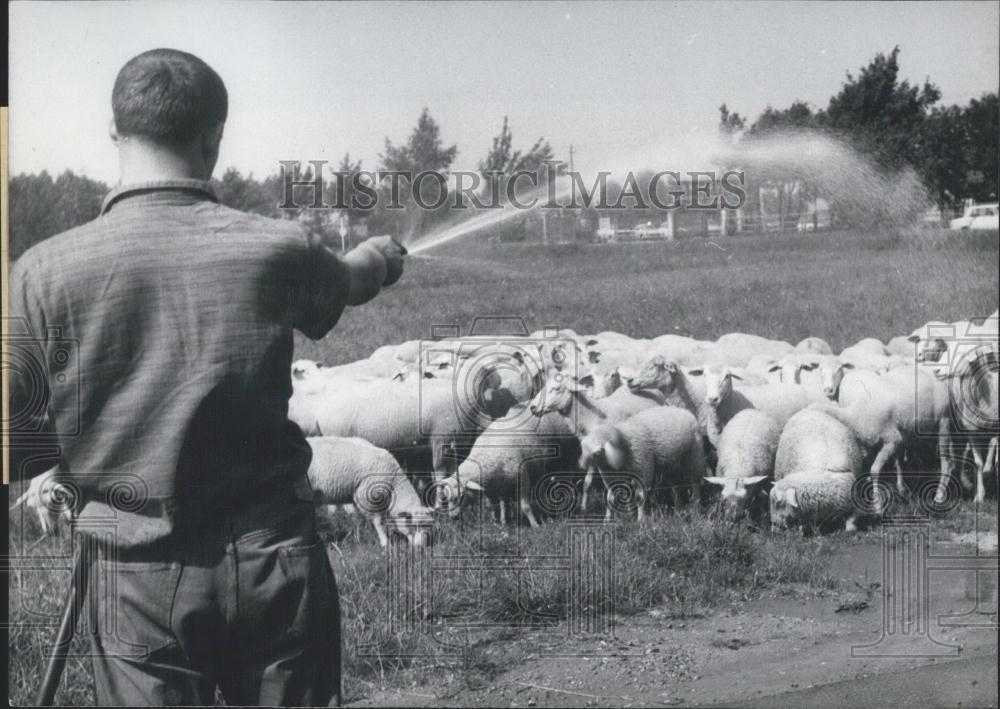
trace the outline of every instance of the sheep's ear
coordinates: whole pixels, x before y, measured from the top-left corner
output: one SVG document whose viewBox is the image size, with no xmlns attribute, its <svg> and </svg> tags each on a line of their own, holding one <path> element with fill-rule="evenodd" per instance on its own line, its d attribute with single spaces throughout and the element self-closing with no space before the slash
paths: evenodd
<svg viewBox="0 0 1000 709">
<path fill-rule="evenodd" d="M 703 368 L 694 368 L 688 370 L 686 374 L 693 376 L 701 376 L 705 373 Z"/>
<path fill-rule="evenodd" d="M 588 351 L 588 359 L 591 364 L 595 364 L 600 362 L 601 354 L 598 352 L 592 351 Z"/>
<path fill-rule="evenodd" d="M 514 352 L 513 357 L 519 364 L 524 364 L 524 354 L 519 350 Z"/>
<path fill-rule="evenodd" d="M 594 387 L 594 376 L 589 373 L 581 377 L 575 381 L 579 386 L 586 387 Z"/>
<path fill-rule="evenodd" d="M 855 369 L 855 365 L 853 363 L 844 361 L 841 366 L 845 369 Z"/>
<path fill-rule="evenodd" d="M 919 342 L 920 338 L 920 336 L 916 334 L 912 334 L 906 338 L 908 342 L 915 343 Z"/>
<path fill-rule="evenodd" d="M 799 504 L 798 505 L 797 494 L 795 488 L 789 488 L 786 490 L 786 494 L 785 498 L 788 505 L 793 508 L 798 508 Z"/>
<path fill-rule="evenodd" d="M 585 345 L 588 347 L 592 347 L 598 345 L 599 341 L 596 339 L 589 339 L 585 341 Z"/>
<path fill-rule="evenodd" d="M 742 381 L 743 377 L 738 373 L 730 369 L 727 369 L 727 375 L 728 375 L 732 378 Z"/>
<path fill-rule="evenodd" d="M 799 368 L 806 371 L 810 371 L 814 370 L 819 366 L 818 362 L 812 361 L 814 362 L 810 362 L 804 363 L 799 365 Z"/>
<path fill-rule="evenodd" d="M 783 366 L 779 363 L 775 363 L 770 366 L 767 371 L 770 373 L 773 372 L 780 370 Z"/>
<path fill-rule="evenodd" d="M 401 370 L 397 370 L 393 375 L 391 379 L 392 381 L 403 380 L 404 378 L 404 374 Z M 425 377 L 429 376 L 425 372 Z"/>
<path fill-rule="evenodd" d="M 747 487 L 758 484 L 768 479 L 768 476 L 764 475 L 760 475 L 758 476 L 751 476 L 740 478 L 741 482 Z"/>
<path fill-rule="evenodd" d="M 712 485 L 724 486 L 727 478 L 721 477 L 707 476 L 703 478 L 704 482 L 708 483 Z"/>
<path fill-rule="evenodd" d="M 462 482 L 463 488 L 483 493 L 484 489 L 480 483 L 471 480 L 467 480 Z"/>
</svg>

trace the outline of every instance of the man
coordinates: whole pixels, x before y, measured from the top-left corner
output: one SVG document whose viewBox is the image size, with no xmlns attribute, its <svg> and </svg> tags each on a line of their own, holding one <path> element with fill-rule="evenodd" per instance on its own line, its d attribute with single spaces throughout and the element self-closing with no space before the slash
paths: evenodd
<svg viewBox="0 0 1000 709">
<path fill-rule="evenodd" d="M 214 704 L 217 685 L 230 705 L 324 705 L 340 699 L 339 607 L 331 569 L 317 534 L 306 472 L 311 452 L 299 429 L 287 419 L 294 328 L 317 340 L 333 328 L 345 306 L 363 304 L 401 276 L 403 250 L 387 237 L 374 238 L 340 258 L 314 240 L 300 224 L 250 215 L 219 205 L 208 183 L 217 161 L 228 105 L 227 90 L 217 73 L 196 56 L 170 49 L 154 49 L 132 59 L 121 69 L 113 89 L 111 138 L 120 153 L 121 182 L 105 199 L 99 218 L 27 250 L 14 266 L 10 288 L 11 315 L 27 323 L 44 378 L 14 383 L 15 396 L 47 396 L 67 481 L 82 492 L 75 525 L 99 538 L 98 612 L 92 638 L 98 705 Z"/>
</svg>

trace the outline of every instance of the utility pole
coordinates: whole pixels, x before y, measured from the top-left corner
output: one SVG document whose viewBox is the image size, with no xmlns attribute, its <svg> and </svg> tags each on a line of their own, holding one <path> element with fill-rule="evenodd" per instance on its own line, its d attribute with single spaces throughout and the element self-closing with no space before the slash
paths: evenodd
<svg viewBox="0 0 1000 709">
<path fill-rule="evenodd" d="M 569 147 L 570 169 L 570 173 L 574 173 L 574 146 L 571 144 Z"/>
</svg>

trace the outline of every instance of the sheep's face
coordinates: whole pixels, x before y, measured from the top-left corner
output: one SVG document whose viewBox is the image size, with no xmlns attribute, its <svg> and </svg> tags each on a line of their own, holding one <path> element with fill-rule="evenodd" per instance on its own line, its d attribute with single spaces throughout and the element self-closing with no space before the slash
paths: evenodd
<svg viewBox="0 0 1000 709">
<path fill-rule="evenodd" d="M 622 379 L 617 367 L 607 371 L 602 371 L 592 372 L 593 382 L 593 394 L 594 398 L 604 398 L 610 395 L 622 385 Z"/>
<path fill-rule="evenodd" d="M 676 363 L 666 360 L 661 356 L 654 356 L 643 365 L 637 375 L 627 378 L 626 382 L 631 389 L 638 389 L 655 388 L 669 395 L 676 388 L 675 377 L 678 371 Z"/>
<path fill-rule="evenodd" d="M 750 476 L 748 477 L 706 477 L 704 482 L 721 487 L 719 499 L 725 515 L 731 518 L 742 517 L 746 512 L 755 498 L 761 486 L 768 478 L 764 476 Z"/>
<path fill-rule="evenodd" d="M 712 407 L 716 407 L 726 400 L 732 391 L 732 381 L 734 378 L 739 379 L 740 377 L 732 372 L 730 368 L 726 366 L 710 366 L 705 369 L 706 402 Z"/>
<path fill-rule="evenodd" d="M 834 359 L 825 361 L 820 365 L 821 384 L 825 395 L 831 399 L 836 399 L 839 393 L 839 389 L 845 373 L 848 370 L 853 369 L 853 365 L 847 362 Z"/>
<path fill-rule="evenodd" d="M 797 525 L 798 502 L 795 489 L 776 485 L 770 492 L 769 501 L 771 525 L 772 529 L 788 529 Z"/>
<path fill-rule="evenodd" d="M 554 373 L 549 376 L 546 387 L 534 398 L 529 406 L 531 413 L 536 416 L 541 416 L 552 411 L 556 411 L 564 415 L 568 414 L 571 407 L 576 386 L 569 376 L 564 374 Z"/>
</svg>

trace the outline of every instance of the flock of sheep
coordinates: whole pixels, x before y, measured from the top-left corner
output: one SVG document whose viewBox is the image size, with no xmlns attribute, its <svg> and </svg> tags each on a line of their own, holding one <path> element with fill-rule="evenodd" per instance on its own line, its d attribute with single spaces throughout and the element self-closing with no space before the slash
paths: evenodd
<svg viewBox="0 0 1000 709">
<path fill-rule="evenodd" d="M 956 473 L 975 468 L 974 500 L 985 500 L 987 474 L 997 472 L 998 404 L 998 316 L 952 323 L 931 322 L 886 343 L 868 337 L 836 354 L 822 338 L 810 337 L 795 345 L 743 333 L 725 334 L 713 343 L 671 334 L 644 340 L 609 331 L 583 337 L 571 331 L 539 332 L 522 338 L 465 337 L 381 347 L 366 359 L 330 368 L 305 359 L 292 364 L 288 417 L 305 433 L 314 453 L 308 473 L 317 504 L 350 505 L 372 522 L 383 547 L 393 529 L 417 547 L 428 543 L 435 512 L 446 510 L 454 517 L 471 497 L 485 495 L 504 525 L 520 511 L 533 527 L 543 518 L 604 504 L 606 518 L 624 510 L 643 519 L 650 504 L 686 505 L 705 501 L 713 489 L 727 515 L 769 516 L 772 527 L 809 529 L 854 528 L 860 518 L 878 519 L 893 491 L 879 476 L 892 464 L 897 494 L 907 495 L 906 469 L 941 468 L 932 501 L 941 506 L 974 484 Z M 54 523 L 55 470 L 34 479 L 18 502 L 36 510 L 46 534 Z M 595 483 L 604 489 L 603 501 L 590 493 Z"/>
<path fill-rule="evenodd" d="M 584 337 L 570 331 L 540 332 L 521 338 L 456 338 L 381 347 L 367 359 L 330 368 L 305 359 L 293 363 L 289 416 L 310 440 L 314 454 L 309 476 L 320 504 L 351 504 L 372 521 L 384 546 L 387 526 L 406 536 L 413 545 L 424 544 L 436 510 L 456 515 L 469 498 L 484 494 L 504 523 L 518 515 L 508 510 L 512 501 L 533 527 L 541 518 L 604 504 L 606 518 L 625 509 L 642 520 L 650 504 L 684 505 L 706 501 L 708 491 L 716 489 L 727 515 L 770 516 L 771 526 L 809 529 L 854 528 L 861 518 L 878 519 L 893 491 L 879 476 L 891 464 L 898 494 L 907 494 L 907 469 L 941 469 L 932 494 L 937 506 L 960 494 L 970 462 L 975 471 L 974 500 L 984 501 L 987 475 L 997 471 L 998 314 L 983 319 L 951 323 L 931 322 L 885 343 L 869 337 L 835 355 L 827 342 L 813 336 L 795 345 L 743 333 L 726 334 L 713 343 L 675 335 L 640 340 L 612 331 Z M 591 494 L 595 482 L 604 489 L 603 501 Z"/>
</svg>

